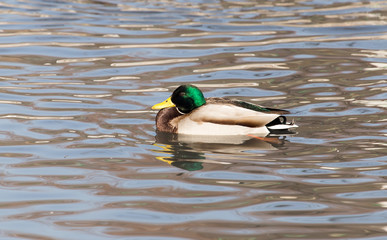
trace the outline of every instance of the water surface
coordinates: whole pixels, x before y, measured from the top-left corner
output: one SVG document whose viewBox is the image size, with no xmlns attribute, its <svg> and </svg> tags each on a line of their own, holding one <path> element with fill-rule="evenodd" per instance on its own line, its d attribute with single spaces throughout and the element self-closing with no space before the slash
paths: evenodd
<svg viewBox="0 0 387 240">
<path fill-rule="evenodd" d="M 0 193 L 0 235 L 2 239 L 234 239 L 336 239 L 381 240 L 387 237 L 386 77 L 387 57 L 386 0 L 356 1 L 347 0 L 317 1 L 79 1 L 5 0 L 0 3 L 0 162 L 1 170 Z M 299 126 L 296 133 L 285 136 L 271 136 L 265 140 L 244 138 L 207 142 L 155 133 L 154 113 L 149 107 L 165 99 L 179 85 L 188 83 L 199 85 L 206 97 L 227 96 L 271 107 L 288 109 Z"/>
</svg>

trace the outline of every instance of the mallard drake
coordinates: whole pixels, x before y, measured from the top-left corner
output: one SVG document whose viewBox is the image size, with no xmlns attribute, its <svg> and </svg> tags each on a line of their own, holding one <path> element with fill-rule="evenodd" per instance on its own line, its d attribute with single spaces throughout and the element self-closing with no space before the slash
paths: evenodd
<svg viewBox="0 0 387 240">
<path fill-rule="evenodd" d="M 298 126 L 293 123 L 288 123 L 282 114 L 290 113 L 285 110 L 263 107 L 242 101 L 223 98 L 204 98 L 203 94 L 200 89 L 192 85 L 182 85 L 175 89 L 170 98 L 153 106 L 152 109 L 160 109 L 156 117 L 156 127 L 158 131 L 182 134 L 195 135 L 244 135 L 253 134 L 261 136 L 266 136 L 272 130 L 286 130 Z"/>
</svg>

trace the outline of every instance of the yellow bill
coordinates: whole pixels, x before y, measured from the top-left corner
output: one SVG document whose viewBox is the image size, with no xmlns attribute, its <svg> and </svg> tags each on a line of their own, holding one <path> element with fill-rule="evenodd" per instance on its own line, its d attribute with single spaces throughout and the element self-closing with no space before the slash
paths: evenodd
<svg viewBox="0 0 387 240">
<path fill-rule="evenodd" d="M 172 103 L 171 98 L 170 96 L 169 98 L 162 102 L 154 105 L 153 107 L 152 105 L 152 109 L 161 109 L 169 107 L 175 107 L 175 104 Z"/>
</svg>

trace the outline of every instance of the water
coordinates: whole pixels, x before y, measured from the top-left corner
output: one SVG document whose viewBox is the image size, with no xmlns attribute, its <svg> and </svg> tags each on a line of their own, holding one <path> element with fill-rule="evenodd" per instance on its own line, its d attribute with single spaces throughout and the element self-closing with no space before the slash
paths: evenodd
<svg viewBox="0 0 387 240">
<path fill-rule="evenodd" d="M 381 240 L 387 238 L 386 76 L 387 58 L 387 0 L 355 1 L 347 0 L 305 1 L 78 1 L 5 0 L 0 3 L 0 140 L 0 162 L 1 170 L 0 193 L 0 239 L 223 239 L 336 239 Z M 240 99 L 271 107 L 288 109 L 298 125 L 297 134 L 285 136 L 272 136 L 266 141 L 242 138 L 207 143 L 155 133 L 153 104 L 165 99 L 177 85 L 189 83 L 198 85 L 207 97 L 224 96 Z"/>
</svg>

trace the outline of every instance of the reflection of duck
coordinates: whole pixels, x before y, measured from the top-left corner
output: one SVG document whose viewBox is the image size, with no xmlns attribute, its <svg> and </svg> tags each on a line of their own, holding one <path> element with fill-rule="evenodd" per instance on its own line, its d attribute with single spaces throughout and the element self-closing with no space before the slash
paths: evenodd
<svg viewBox="0 0 387 240">
<path fill-rule="evenodd" d="M 156 117 L 156 126 L 158 131 L 176 133 L 187 135 L 216 136 L 256 134 L 254 135 L 265 136 L 272 130 L 287 130 L 298 126 L 293 123 L 287 123 L 285 117 L 280 114 L 290 113 L 285 110 L 271 108 L 267 108 L 241 101 L 222 98 L 209 98 L 205 99 L 201 91 L 196 87 L 192 85 L 182 85 L 175 90 L 170 98 L 161 103 L 154 105 L 151 109 L 161 109 Z"/>
<path fill-rule="evenodd" d="M 152 150 L 158 154 L 157 159 L 176 167 L 191 171 L 199 170 L 203 168 L 203 163 L 212 164 L 230 164 L 229 162 L 215 158 L 211 160 L 212 157 L 217 153 L 239 154 L 250 151 L 259 151 L 276 150 L 280 147 L 284 146 L 285 140 L 278 137 L 270 137 L 258 138 L 246 136 L 234 136 L 234 138 L 228 138 L 224 139 L 218 138 L 214 139 L 210 137 L 210 139 L 206 138 L 196 138 L 196 136 L 181 135 L 157 131 L 155 145 L 160 149 Z"/>
<path fill-rule="evenodd" d="M 278 147 L 282 147 L 285 143 L 284 136 L 283 138 L 270 136 L 266 137 L 257 137 L 248 135 L 244 136 L 227 136 L 223 137 L 215 136 L 198 136 L 180 135 L 176 134 L 157 131 L 155 136 L 156 140 L 156 143 L 171 145 L 176 145 L 177 147 L 182 146 L 196 152 L 212 152 L 232 153 L 237 154 L 249 150 L 278 150 Z"/>
</svg>

